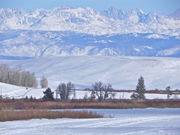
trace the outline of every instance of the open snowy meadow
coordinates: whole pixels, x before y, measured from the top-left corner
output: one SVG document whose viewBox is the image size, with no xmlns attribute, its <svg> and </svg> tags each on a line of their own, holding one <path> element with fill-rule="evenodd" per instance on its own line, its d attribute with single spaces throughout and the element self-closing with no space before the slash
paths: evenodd
<svg viewBox="0 0 180 135">
<path fill-rule="evenodd" d="M 180 109 L 159 109 L 150 108 L 146 109 L 82 109 L 95 112 L 105 115 L 105 118 L 91 119 L 66 119 L 68 118 L 51 120 L 45 119 L 36 119 L 19 121 L 7 122 L 0 122 L 0 134 L 3 135 L 85 135 L 83 134 L 90 135 L 130 135 L 134 134 L 139 135 L 155 135 L 159 134 L 166 135 L 179 135 L 180 131 Z M 77 109 L 73 111 L 83 111 L 81 109 L 77 110 Z M 63 110 L 58 110 L 61 111 Z"/>
</svg>

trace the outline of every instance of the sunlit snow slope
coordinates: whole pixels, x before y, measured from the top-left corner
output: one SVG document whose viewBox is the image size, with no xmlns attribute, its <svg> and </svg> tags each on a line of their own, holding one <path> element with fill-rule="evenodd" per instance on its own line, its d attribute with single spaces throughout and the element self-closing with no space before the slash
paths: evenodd
<svg viewBox="0 0 180 135">
<path fill-rule="evenodd" d="M 0 63 L 9 65 L 12 67 L 20 67 L 29 71 L 34 72 L 40 79 L 43 75 L 47 77 L 49 81 L 49 87 L 56 88 L 59 83 L 62 82 L 72 81 L 79 88 L 83 88 L 90 87 L 93 82 L 98 81 L 102 81 L 106 83 L 112 83 L 113 87 L 117 89 L 134 89 L 137 83 L 137 80 L 141 75 L 144 76 L 147 89 L 153 89 L 157 88 L 161 89 L 165 89 L 166 86 L 170 86 L 175 89 L 180 87 L 180 77 L 179 79 L 180 73 L 180 58 L 156 58 L 140 57 L 142 58 L 134 57 L 125 57 L 115 56 L 117 57 L 109 56 L 85 56 L 79 57 L 81 56 L 74 57 L 70 56 L 68 57 L 54 57 L 38 58 L 22 60 L 15 60 L 1 59 Z"/>
<path fill-rule="evenodd" d="M 4 98 L 8 97 L 11 98 L 25 98 L 26 96 L 30 97 L 30 96 L 34 97 L 39 98 L 43 97 L 43 91 L 46 89 L 33 88 L 29 88 L 18 86 L 8 84 L 2 83 L 0 81 L 0 93 L 3 97 Z"/>
</svg>

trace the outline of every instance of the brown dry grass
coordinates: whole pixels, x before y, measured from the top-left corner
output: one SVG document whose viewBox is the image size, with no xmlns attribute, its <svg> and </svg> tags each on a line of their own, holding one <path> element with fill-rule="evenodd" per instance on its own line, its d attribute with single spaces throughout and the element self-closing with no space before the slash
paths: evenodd
<svg viewBox="0 0 180 135">
<path fill-rule="evenodd" d="M 40 110 L 9 110 L 1 110 L 0 113 L 0 120 L 1 122 L 8 121 L 19 120 L 36 119 L 40 119 L 44 118 L 48 119 L 65 118 L 74 118 L 78 119 L 87 118 L 101 118 L 104 116 L 94 113 L 95 112 L 79 111 L 56 111 Z"/>
<path fill-rule="evenodd" d="M 114 109 L 133 108 L 146 108 L 150 107 L 159 108 L 166 108 L 164 107 L 173 108 L 180 108 L 180 99 L 172 99 L 168 100 L 160 99 L 154 99 L 152 100 L 114 100 L 98 102 L 99 101 L 85 101 L 81 100 L 65 101 L 38 101 L 40 100 L 34 101 L 15 100 L 1 100 L 0 103 L 0 109 L 42 109 L 72 109 L 91 108 L 96 108 L 101 109 L 105 108 Z"/>
</svg>

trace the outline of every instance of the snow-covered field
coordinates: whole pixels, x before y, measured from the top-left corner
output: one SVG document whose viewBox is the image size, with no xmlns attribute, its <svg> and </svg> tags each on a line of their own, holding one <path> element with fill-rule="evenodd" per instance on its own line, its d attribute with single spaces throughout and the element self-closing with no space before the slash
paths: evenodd
<svg viewBox="0 0 180 135">
<path fill-rule="evenodd" d="M 114 109 L 116 110 L 108 109 L 91 109 L 88 111 L 94 111 L 98 113 L 103 114 L 106 116 L 112 116 L 113 118 L 89 119 L 60 119 L 50 120 L 44 119 L 40 120 L 36 119 L 23 121 L 4 122 L 0 122 L 0 134 L 3 135 L 85 135 L 83 134 L 90 135 L 160 135 L 158 134 L 165 135 L 179 135 L 180 131 L 180 109 L 124 109 Z"/>
<path fill-rule="evenodd" d="M 146 89 L 164 89 L 168 86 L 170 86 L 174 89 L 180 89 L 180 77 L 179 79 L 180 73 L 180 58 L 168 58 L 146 57 L 130 57 L 114 56 L 116 57 L 110 56 L 78 56 L 74 57 L 69 56 L 69 57 L 43 57 L 31 59 L 21 60 L 14 60 L 0 59 L 0 64 L 6 64 L 12 67 L 20 67 L 28 71 L 35 72 L 38 78 L 45 76 L 49 81 L 49 86 L 53 89 L 57 88 L 58 84 L 61 82 L 66 82 L 70 81 L 76 85 L 76 88 L 87 88 L 92 86 L 90 85 L 96 81 L 101 81 L 105 83 L 111 83 L 114 89 L 135 89 L 137 83 L 137 79 L 142 75 L 145 79 Z"/>
</svg>

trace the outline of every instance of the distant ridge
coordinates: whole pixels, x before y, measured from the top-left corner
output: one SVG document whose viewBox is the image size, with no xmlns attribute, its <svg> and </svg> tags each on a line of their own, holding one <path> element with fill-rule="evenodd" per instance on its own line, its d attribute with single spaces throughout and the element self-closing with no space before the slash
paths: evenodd
<svg viewBox="0 0 180 135">
<path fill-rule="evenodd" d="M 68 31 L 43 31 L 21 30 L 9 30 L 0 32 L 0 56 L 7 57 L 17 57 L 26 59 L 30 57 L 38 57 L 61 56 L 141 56 L 172 57 L 180 57 L 180 40 L 174 36 L 170 36 L 161 34 L 148 33 L 144 34 L 140 33 L 124 34 L 97 35 L 84 34 Z"/>
</svg>

